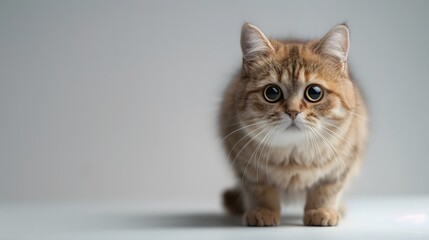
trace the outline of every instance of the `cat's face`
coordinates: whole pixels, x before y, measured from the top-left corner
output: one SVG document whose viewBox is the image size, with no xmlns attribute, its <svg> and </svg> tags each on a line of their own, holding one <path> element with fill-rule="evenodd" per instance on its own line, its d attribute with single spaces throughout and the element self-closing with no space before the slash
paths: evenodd
<svg viewBox="0 0 429 240">
<path fill-rule="evenodd" d="M 341 126 L 345 124 L 354 105 L 354 94 L 352 82 L 348 78 L 346 59 L 349 44 L 347 27 L 340 25 L 329 32 L 322 40 L 304 43 L 284 43 L 273 40 L 269 41 L 257 28 L 251 25 L 244 25 L 242 33 L 243 65 L 243 76 L 238 101 L 238 114 L 241 124 L 249 135 L 262 142 L 281 145 L 298 143 L 302 141 L 310 141 L 312 137 L 325 137 L 337 133 Z"/>
</svg>

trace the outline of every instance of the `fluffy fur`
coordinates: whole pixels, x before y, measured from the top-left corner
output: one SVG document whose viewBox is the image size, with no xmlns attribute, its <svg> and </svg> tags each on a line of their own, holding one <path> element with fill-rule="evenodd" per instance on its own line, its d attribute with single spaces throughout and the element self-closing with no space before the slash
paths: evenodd
<svg viewBox="0 0 429 240">
<path fill-rule="evenodd" d="M 250 24 L 243 24 L 241 38 L 243 61 L 241 73 L 231 81 L 225 92 L 220 114 L 219 129 L 230 164 L 236 174 L 239 187 L 224 192 L 224 205 L 231 213 L 244 214 L 244 224 L 251 226 L 271 226 L 280 224 L 280 191 L 285 191 L 290 194 L 306 191 L 304 219 L 304 225 L 331 226 L 337 225 L 341 217 L 339 205 L 340 195 L 352 172 L 356 171 L 362 153 L 367 132 L 367 116 L 365 104 L 359 89 L 349 76 L 347 61 L 349 46 L 349 31 L 346 25 L 337 25 L 319 40 L 304 41 L 270 40 L 256 27 Z M 313 103 L 305 98 L 305 91 L 310 84 L 317 84 L 323 91 L 322 100 Z M 269 102 L 264 97 L 264 91 L 268 85 L 274 85 L 281 89 L 282 95 L 279 101 Z"/>
</svg>

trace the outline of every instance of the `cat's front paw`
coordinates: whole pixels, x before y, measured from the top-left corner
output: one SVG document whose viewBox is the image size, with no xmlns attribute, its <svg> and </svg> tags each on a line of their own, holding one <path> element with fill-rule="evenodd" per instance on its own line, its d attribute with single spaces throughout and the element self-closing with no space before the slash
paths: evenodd
<svg viewBox="0 0 429 240">
<path fill-rule="evenodd" d="M 305 225 L 310 226 L 336 226 L 340 220 L 341 216 L 338 212 L 332 209 L 326 208 L 320 208 L 316 209 L 312 209 L 305 211 L 304 222 Z"/>
<path fill-rule="evenodd" d="M 280 215 L 279 211 L 274 211 L 269 209 L 263 208 L 254 208 L 256 209 L 251 209 L 246 212 L 244 217 L 245 225 L 250 226 L 274 226 L 279 225 L 280 221 Z"/>
</svg>

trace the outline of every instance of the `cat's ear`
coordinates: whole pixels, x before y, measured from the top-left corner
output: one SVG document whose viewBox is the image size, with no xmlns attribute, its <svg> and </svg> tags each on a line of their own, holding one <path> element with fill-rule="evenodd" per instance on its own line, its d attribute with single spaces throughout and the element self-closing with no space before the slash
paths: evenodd
<svg viewBox="0 0 429 240">
<path fill-rule="evenodd" d="M 350 42 L 349 35 L 349 31 L 348 27 L 344 24 L 340 24 L 331 29 L 319 42 L 316 48 L 316 52 L 323 55 L 327 56 L 333 59 L 339 63 L 344 66 L 347 60 L 349 50 Z"/>
<path fill-rule="evenodd" d="M 264 56 L 275 51 L 272 45 L 265 35 L 256 27 L 246 22 L 242 27 L 241 34 L 241 46 L 244 60 L 252 60 L 259 57 Z"/>
</svg>

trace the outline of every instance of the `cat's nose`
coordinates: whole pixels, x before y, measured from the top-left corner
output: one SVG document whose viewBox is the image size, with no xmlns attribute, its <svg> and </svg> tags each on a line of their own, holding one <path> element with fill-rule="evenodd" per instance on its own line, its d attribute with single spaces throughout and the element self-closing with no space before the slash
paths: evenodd
<svg viewBox="0 0 429 240">
<path fill-rule="evenodd" d="M 288 110 L 285 112 L 289 115 L 292 120 L 294 120 L 296 117 L 300 112 L 295 110 Z"/>
</svg>

